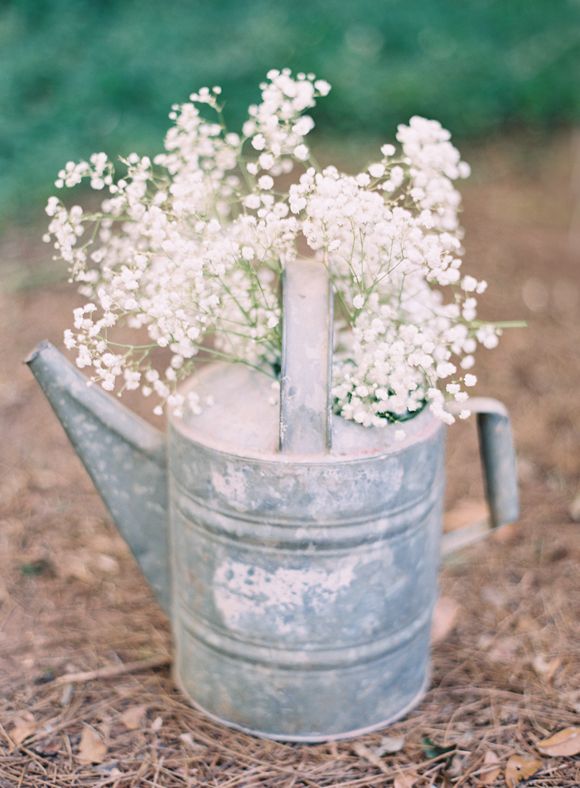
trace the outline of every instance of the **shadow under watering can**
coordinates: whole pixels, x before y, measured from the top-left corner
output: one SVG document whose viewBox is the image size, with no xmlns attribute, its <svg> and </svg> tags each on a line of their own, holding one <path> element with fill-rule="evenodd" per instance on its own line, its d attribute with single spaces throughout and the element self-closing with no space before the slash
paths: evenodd
<svg viewBox="0 0 580 788">
<path fill-rule="evenodd" d="M 285 272 L 283 300 L 283 363 L 279 408 L 272 404 L 271 379 L 245 366 L 219 363 L 206 366 L 184 386 L 216 401 L 200 415 L 169 416 L 166 434 L 159 432 L 96 386 L 88 387 L 86 378 L 49 343 L 41 343 L 27 361 L 171 621 L 175 646 L 174 679 L 193 704 L 225 724 L 257 735 L 281 740 L 313 742 L 344 738 L 382 728 L 418 704 L 428 685 L 431 616 L 437 593 L 444 484 L 444 425 L 427 410 L 405 424 L 405 440 L 394 441 L 395 426 L 366 428 L 332 414 L 330 404 L 332 349 L 332 292 L 326 269 L 313 261 L 295 261 Z M 474 399 L 465 406 L 476 413 L 491 527 L 511 522 L 518 517 L 518 492 L 510 422 L 504 407 L 494 400 Z M 468 541 L 484 533 L 477 528 Z"/>
</svg>

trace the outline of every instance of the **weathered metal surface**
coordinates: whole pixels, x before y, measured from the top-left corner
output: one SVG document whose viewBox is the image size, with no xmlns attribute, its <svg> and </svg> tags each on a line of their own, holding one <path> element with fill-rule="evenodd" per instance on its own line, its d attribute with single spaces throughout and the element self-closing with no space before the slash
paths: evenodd
<svg viewBox="0 0 580 788">
<path fill-rule="evenodd" d="M 125 538 L 164 609 L 170 611 L 170 586 L 167 535 L 167 488 L 165 446 L 165 436 L 134 414 L 97 386 L 87 386 L 87 379 L 48 342 L 41 342 L 26 361 L 42 388 L 119 529 Z"/>
<path fill-rule="evenodd" d="M 168 472 L 163 436 L 98 388 L 88 388 L 82 375 L 48 344 L 40 346 L 28 361 L 102 495 L 172 619 L 176 653 L 174 671 L 176 682 L 196 705 L 227 724 L 268 737 L 300 741 L 326 740 L 354 735 L 384 725 L 406 713 L 419 700 L 428 683 L 430 615 L 435 600 L 443 491 L 444 427 L 427 410 L 405 425 L 406 439 L 395 442 L 395 427 L 369 430 L 328 413 L 329 318 L 315 314 L 329 300 L 323 279 L 311 291 L 304 287 L 304 265 L 293 281 L 299 294 L 286 309 L 284 380 L 279 404 L 266 377 L 244 367 L 220 364 L 208 366 L 189 381 L 204 401 L 209 394 L 216 402 L 200 415 L 170 416 L 167 438 Z M 482 452 L 493 519 L 497 524 L 517 515 L 517 492 L 510 432 L 505 413 L 479 403 Z M 168 571 L 167 483 L 169 487 L 170 564 Z M 168 574 L 171 578 L 171 605 L 168 599 Z"/>
<path fill-rule="evenodd" d="M 313 260 L 298 260 L 285 269 L 283 287 L 283 343 L 280 406 L 280 448 L 283 453 L 311 453 L 324 451 L 331 446 L 330 398 L 333 332 L 332 290 L 327 272 L 323 265 Z"/>
<path fill-rule="evenodd" d="M 217 718 L 259 734 L 290 740 L 335 739 L 365 728 L 381 727 L 419 700 L 427 679 L 431 610 L 435 599 L 443 485 L 443 426 L 426 413 L 417 419 L 418 438 L 399 450 L 391 434 L 385 434 L 383 451 L 369 455 L 295 457 L 258 451 L 254 457 L 240 456 L 195 440 L 195 427 L 172 418 L 169 445 L 174 594 L 175 671 L 177 682 L 196 703 Z"/>
</svg>

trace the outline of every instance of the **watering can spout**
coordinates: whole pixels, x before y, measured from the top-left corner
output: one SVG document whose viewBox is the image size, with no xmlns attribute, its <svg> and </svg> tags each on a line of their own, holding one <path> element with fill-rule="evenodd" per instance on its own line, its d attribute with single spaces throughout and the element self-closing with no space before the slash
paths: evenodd
<svg viewBox="0 0 580 788">
<path fill-rule="evenodd" d="M 90 386 L 85 378 L 53 345 L 45 341 L 38 345 L 26 361 L 48 399 L 119 529 L 129 545 L 162 606 L 168 611 L 170 603 L 170 575 L 168 553 L 167 481 L 165 443 L 163 434 L 138 417 L 97 386 Z"/>
</svg>

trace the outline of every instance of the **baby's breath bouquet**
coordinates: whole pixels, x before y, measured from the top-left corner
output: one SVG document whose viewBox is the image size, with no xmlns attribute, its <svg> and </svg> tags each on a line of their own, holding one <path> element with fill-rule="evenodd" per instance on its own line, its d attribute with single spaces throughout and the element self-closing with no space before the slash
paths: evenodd
<svg viewBox="0 0 580 788">
<path fill-rule="evenodd" d="M 348 175 L 335 166 L 319 168 L 305 139 L 315 125 L 308 111 L 331 90 L 328 82 L 286 69 L 269 71 L 258 104 L 250 106 L 240 134 L 226 130 L 220 88 L 202 88 L 186 103 L 174 106 L 163 152 L 151 159 L 134 153 L 121 160 L 122 172 L 101 152 L 84 162 L 68 162 L 55 181 L 58 188 L 73 187 L 85 180 L 106 195 L 97 213 L 76 205 L 68 208 L 55 196 L 48 200 L 49 229 L 45 237 L 70 266 L 70 277 L 89 301 L 74 311 L 74 329 L 65 331 L 65 345 L 75 352 L 78 367 L 92 367 L 93 378 L 107 390 L 137 389 L 156 400 L 154 410 L 159 415 L 166 405 L 180 412 L 187 407 L 198 413 L 202 405 L 194 391 L 185 399 L 177 384 L 192 373 L 201 356 L 247 364 L 276 379 L 280 371 L 281 335 L 280 278 L 286 264 L 306 249 L 327 267 L 336 292 L 335 359 L 332 379 L 335 413 L 368 427 L 406 420 L 427 406 L 446 423 L 454 421 L 445 401 L 465 402 L 476 378 L 472 371 L 477 344 L 495 348 L 501 327 L 477 320 L 477 298 L 487 284 L 461 272 L 462 232 L 458 219 L 461 198 L 453 183 L 470 172 L 439 122 L 417 117 L 398 127 L 395 144 L 384 144 L 374 162 L 358 175 Z M 465 418 L 470 412 L 456 403 L 453 409 Z M 127 329 L 135 331 L 135 342 L 127 342 Z"/>
</svg>

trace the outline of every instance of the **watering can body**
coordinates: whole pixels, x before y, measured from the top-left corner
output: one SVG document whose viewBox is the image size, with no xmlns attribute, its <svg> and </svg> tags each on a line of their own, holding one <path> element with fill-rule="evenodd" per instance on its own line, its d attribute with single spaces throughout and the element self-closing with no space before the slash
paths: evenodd
<svg viewBox="0 0 580 788">
<path fill-rule="evenodd" d="M 320 741 L 351 736 L 385 726 L 418 703 L 428 684 L 430 629 L 440 551 L 445 427 L 426 410 L 406 424 L 404 440 L 395 440 L 395 428 L 367 429 L 330 414 L 328 405 L 332 341 L 329 329 L 328 282 L 303 266 L 292 273 L 284 291 L 285 339 L 280 401 L 273 398 L 270 380 L 244 366 L 219 364 L 208 365 L 188 383 L 203 400 L 211 396 L 216 403 L 200 415 L 170 416 L 166 438 L 101 391 L 87 386 L 84 377 L 47 344 L 40 346 L 28 361 L 172 621 L 175 648 L 174 679 L 188 697 L 205 712 L 227 724 L 255 734 L 288 741 Z M 517 518 L 517 490 L 509 420 L 499 403 L 477 401 L 486 486 L 494 526 Z"/>
<path fill-rule="evenodd" d="M 240 445 L 242 428 L 229 441 L 224 429 L 219 442 L 200 418 L 199 430 L 174 418 L 170 427 L 169 450 L 174 633 L 176 641 L 176 677 L 184 691 L 213 716 L 256 733 L 292 740 L 328 739 L 384 725 L 413 705 L 424 691 L 427 678 L 431 610 L 435 599 L 443 486 L 443 427 L 426 412 L 416 420 L 406 446 L 400 449 L 366 446 L 366 451 L 288 457 L 268 449 L 265 441 L 236 454 L 234 441 Z M 218 390 L 224 377 L 246 395 L 262 384 L 248 370 L 211 367 L 195 381 L 196 391 Z M 261 436 L 275 415 L 263 413 Z M 226 416 L 214 404 L 212 421 Z"/>
</svg>

